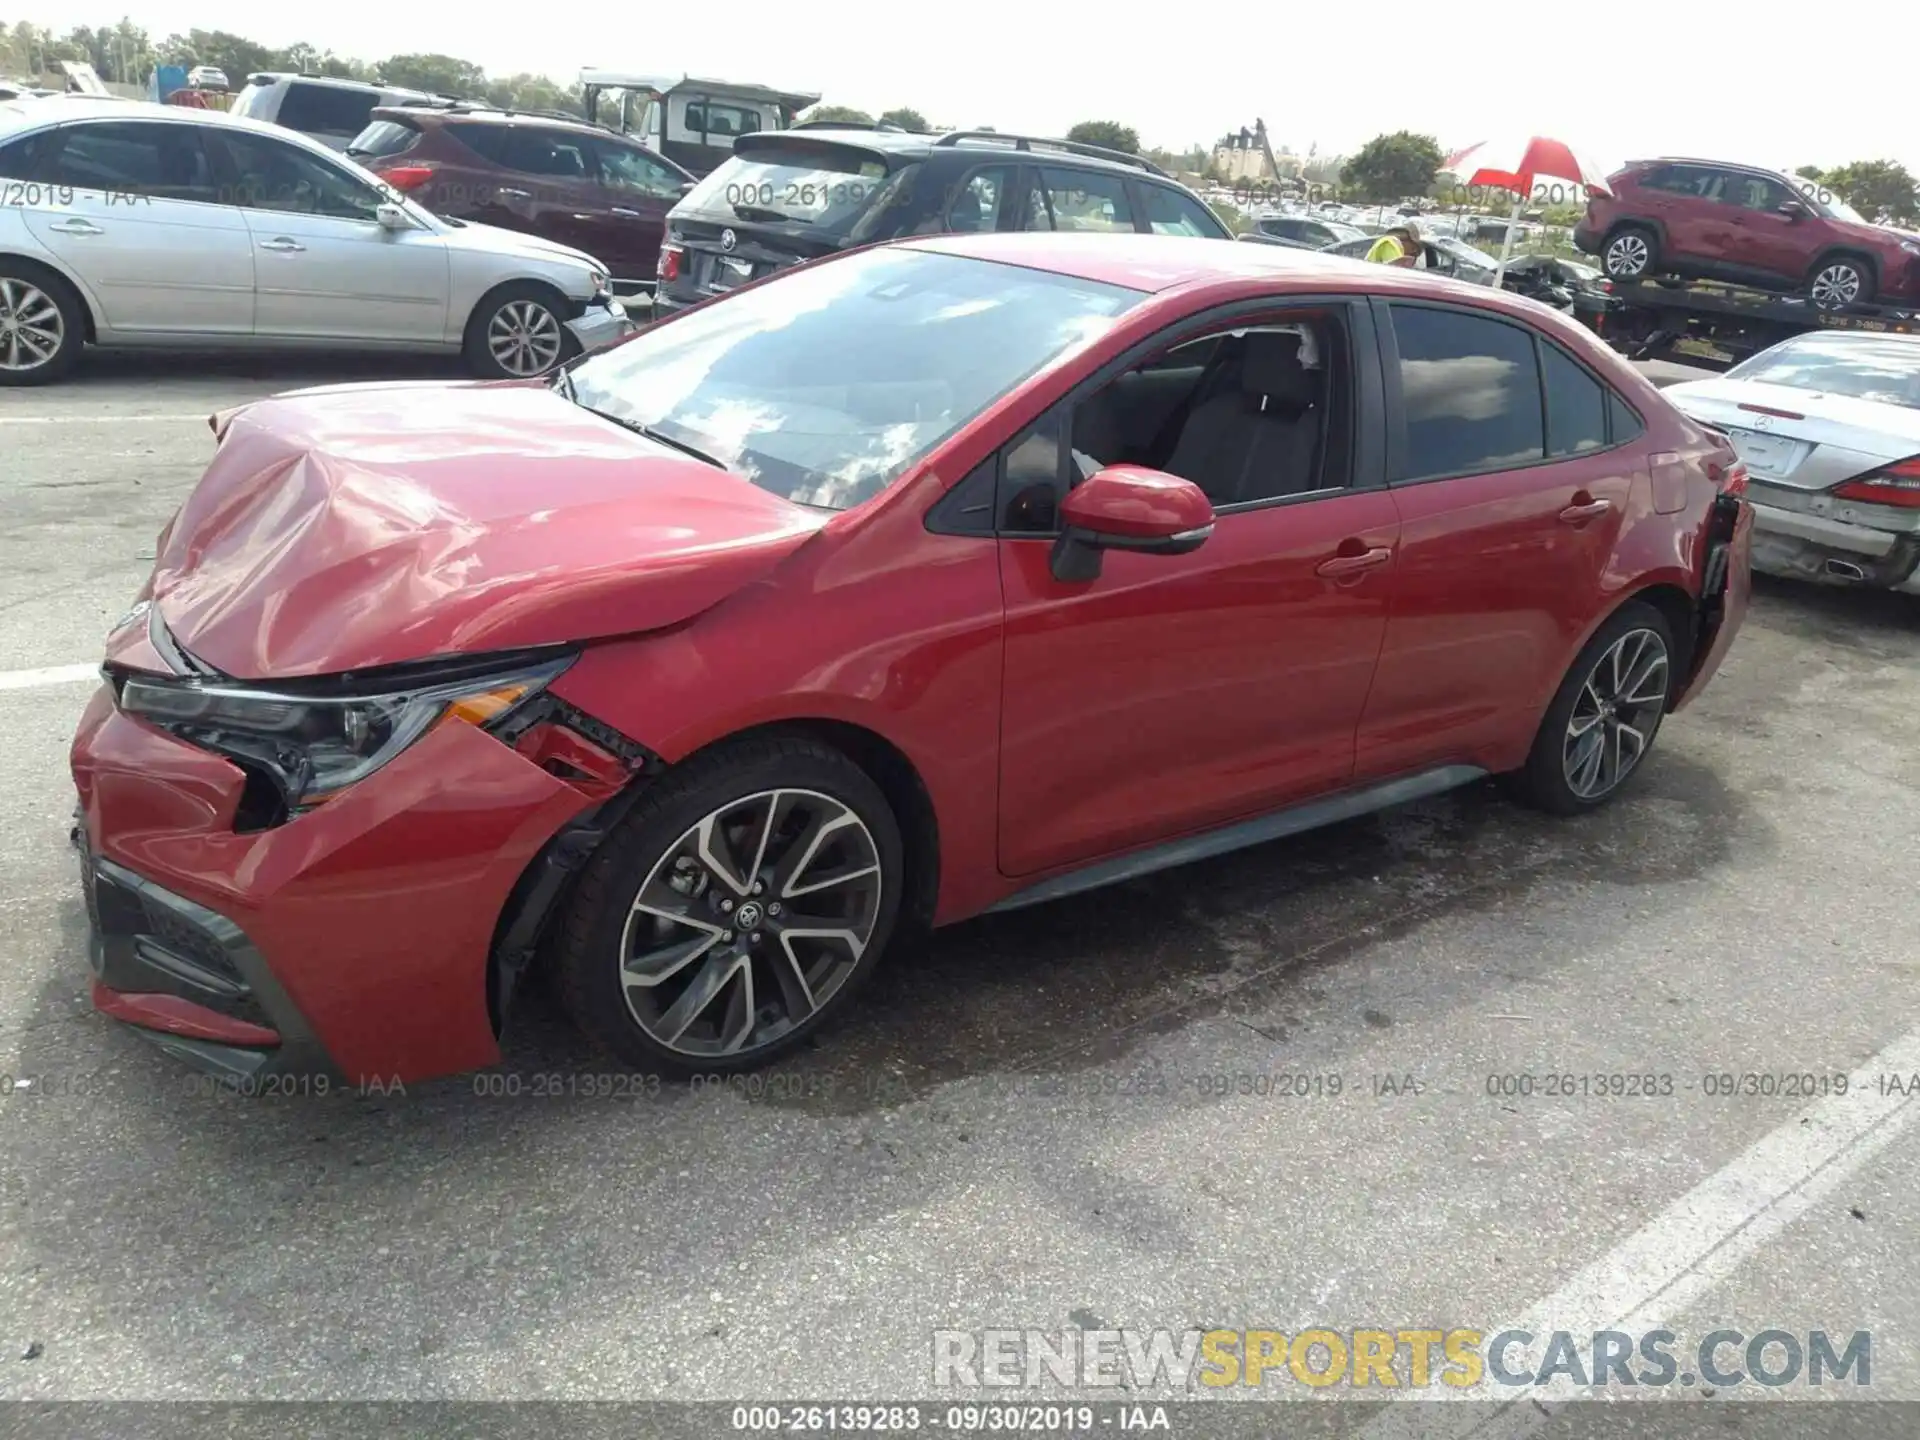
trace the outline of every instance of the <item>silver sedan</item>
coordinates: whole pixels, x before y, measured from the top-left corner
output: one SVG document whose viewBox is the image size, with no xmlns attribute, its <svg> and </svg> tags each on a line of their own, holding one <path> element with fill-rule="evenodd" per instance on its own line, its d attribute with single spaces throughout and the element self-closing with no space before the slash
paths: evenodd
<svg viewBox="0 0 1920 1440">
<path fill-rule="evenodd" d="M 211 110 L 81 97 L 0 102 L 0 384 L 41 384 L 68 372 L 85 346 L 259 347 L 442 352 L 463 355 L 471 373 L 486 378 L 527 377 L 619 337 L 631 328 L 604 268 L 584 252 L 529 236 L 432 215 L 350 161 L 293 132 Z"/>
<path fill-rule="evenodd" d="M 1920 593 L 1920 335 L 1830 331 L 1803 334 L 1761 352 L 1717 378 L 1667 387 L 1663 393 L 1690 417 L 1725 431 L 1747 465 L 1756 526 L 1752 568 L 1794 578 Z"/>
</svg>

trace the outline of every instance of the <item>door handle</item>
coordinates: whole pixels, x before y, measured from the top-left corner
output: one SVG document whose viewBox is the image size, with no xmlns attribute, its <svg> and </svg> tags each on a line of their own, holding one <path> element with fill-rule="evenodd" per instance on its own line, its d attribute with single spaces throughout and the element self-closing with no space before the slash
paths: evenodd
<svg viewBox="0 0 1920 1440">
<path fill-rule="evenodd" d="M 1572 504 L 1561 510 L 1558 518 L 1567 524 L 1581 525 L 1608 513 L 1613 507 L 1609 499 L 1593 499 L 1585 490 L 1577 493 Z"/>
<path fill-rule="evenodd" d="M 531 198 L 530 192 L 523 189 L 508 187 L 496 187 L 494 193 L 499 196 L 520 200 L 527 200 Z"/>
<path fill-rule="evenodd" d="M 625 218 L 642 218 L 639 212 L 630 209 L 619 207 L 612 207 L 611 212 L 614 216 Z"/>
<path fill-rule="evenodd" d="M 105 233 L 104 229 L 84 219 L 74 218 L 51 224 L 48 228 L 59 233 L 74 235 L 96 235 Z"/>
<path fill-rule="evenodd" d="M 287 237 L 278 237 L 269 241 L 261 242 L 259 248 L 270 251 L 281 252 L 299 252 L 304 251 L 306 247 Z"/>
<path fill-rule="evenodd" d="M 1374 547 L 1361 550 L 1344 551 L 1320 563 L 1316 568 L 1316 573 L 1322 577 L 1337 578 L 1359 573 L 1387 563 L 1392 557 L 1392 549 L 1385 547 Z"/>
</svg>

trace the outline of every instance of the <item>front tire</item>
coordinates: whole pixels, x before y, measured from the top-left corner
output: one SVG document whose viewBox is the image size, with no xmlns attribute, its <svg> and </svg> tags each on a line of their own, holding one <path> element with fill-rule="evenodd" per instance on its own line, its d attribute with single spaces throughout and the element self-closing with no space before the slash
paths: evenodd
<svg viewBox="0 0 1920 1440">
<path fill-rule="evenodd" d="M 1826 256 L 1817 263 L 1808 276 L 1808 293 L 1816 309 L 1841 312 L 1854 305 L 1871 303 L 1875 292 L 1875 283 L 1871 266 L 1853 255 Z"/>
<path fill-rule="evenodd" d="M 730 1072 L 762 1066 L 839 1018 L 882 954 L 893 933 L 902 891 L 903 845 L 896 819 L 879 787 L 857 764 L 831 747 L 796 737 L 730 742 L 659 778 L 620 823 L 583 875 L 566 919 L 558 969 L 564 1004 L 587 1037 L 635 1068 L 676 1074 Z"/>
<path fill-rule="evenodd" d="M 507 284 L 481 298 L 466 328 L 463 352 L 469 372 L 481 379 L 526 379 L 545 374 L 569 356 L 571 333 L 565 326 L 561 304 L 554 292 L 536 283 Z"/>
<path fill-rule="evenodd" d="M 1519 799 L 1552 814 L 1571 815 L 1598 808 L 1617 793 L 1651 749 L 1675 687 L 1677 649 L 1669 622 L 1657 608 L 1642 601 L 1629 601 L 1604 623 L 1576 658 L 1544 716 L 1526 765 L 1507 779 Z"/>
<path fill-rule="evenodd" d="M 1649 278 L 1658 260 L 1659 242 L 1654 232 L 1644 226 L 1622 225 L 1608 233 L 1601 250 L 1602 269 L 1610 279 L 1631 283 Z"/>
<path fill-rule="evenodd" d="M 84 345 L 85 318 L 80 301 L 65 284 L 47 275 L 38 266 L 0 259 L 0 385 L 27 386 L 50 383 L 71 371 Z"/>
</svg>

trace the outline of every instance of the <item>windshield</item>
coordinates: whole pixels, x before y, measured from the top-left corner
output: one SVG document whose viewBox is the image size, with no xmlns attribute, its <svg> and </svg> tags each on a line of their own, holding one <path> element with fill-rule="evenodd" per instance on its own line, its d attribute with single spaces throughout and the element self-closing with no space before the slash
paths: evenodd
<svg viewBox="0 0 1920 1440">
<path fill-rule="evenodd" d="M 1756 381 L 1920 410 L 1920 341 L 1887 336 L 1801 336 L 1766 350 L 1728 371 L 1727 378 Z"/>
<path fill-rule="evenodd" d="M 1106 332 L 1142 295 L 1135 290 L 981 260 L 898 248 L 877 248 L 848 254 L 716 301 L 581 363 L 570 372 L 577 403 L 711 457 L 763 488 L 801 504 L 839 511 L 872 498 L 990 404 L 1065 352 Z"/>
<path fill-rule="evenodd" d="M 1494 256 L 1456 238 L 1443 237 L 1434 241 L 1435 245 L 1451 254 L 1455 259 L 1492 272 L 1498 268 L 1499 262 Z"/>
<path fill-rule="evenodd" d="M 756 146 L 751 156 L 735 154 L 706 177 L 680 202 L 681 213 L 712 214 L 725 218 L 790 223 L 821 232 L 846 230 L 862 214 L 886 178 L 889 170 L 883 160 L 846 147 L 802 142 L 785 142 L 778 146 Z"/>
<path fill-rule="evenodd" d="M 1796 179 L 1795 184 L 1801 197 L 1817 212 L 1826 217 L 1862 225 L 1870 223 L 1839 196 L 1824 185 L 1803 177 Z"/>
<path fill-rule="evenodd" d="M 1370 238 L 1365 232 L 1354 226 L 1336 221 L 1324 220 L 1320 222 L 1334 235 L 1336 243 Z"/>
</svg>

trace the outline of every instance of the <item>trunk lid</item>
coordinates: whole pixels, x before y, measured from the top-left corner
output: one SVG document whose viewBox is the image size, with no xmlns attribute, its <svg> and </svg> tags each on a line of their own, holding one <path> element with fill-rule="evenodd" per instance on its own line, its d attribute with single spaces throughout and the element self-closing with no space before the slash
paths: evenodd
<svg viewBox="0 0 1920 1440">
<path fill-rule="evenodd" d="M 1756 480 L 1801 491 L 1823 490 L 1890 462 L 1920 454 L 1920 411 L 1902 406 L 1757 381 L 1723 378 L 1668 386 L 1662 393 L 1687 415 L 1726 430 Z"/>
</svg>

